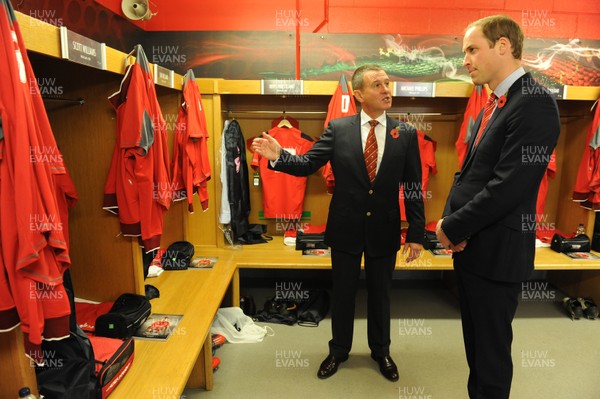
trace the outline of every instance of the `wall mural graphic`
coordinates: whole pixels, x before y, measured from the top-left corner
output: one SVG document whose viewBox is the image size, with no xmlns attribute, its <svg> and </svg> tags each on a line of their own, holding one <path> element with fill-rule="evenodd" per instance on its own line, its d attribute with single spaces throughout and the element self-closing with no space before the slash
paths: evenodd
<svg viewBox="0 0 600 399">
<path fill-rule="evenodd" d="M 338 80 L 341 71 L 350 75 L 357 66 L 373 62 L 382 65 L 394 80 L 407 81 L 443 81 L 454 80 L 470 82 L 470 78 L 463 67 L 462 38 L 450 36 L 416 36 L 393 34 L 384 35 L 372 34 L 302 34 L 301 39 L 301 78 L 307 80 Z M 146 36 L 146 46 L 152 62 L 157 62 L 180 73 L 189 68 L 194 69 L 197 77 L 216 77 L 228 79 L 295 79 L 295 40 L 294 35 L 286 32 L 237 32 L 171 32 L 151 33 Z M 600 41 L 569 39 L 526 39 L 523 60 L 526 69 L 545 85 L 600 86 Z"/>
<path fill-rule="evenodd" d="M 237 31 L 145 32 L 118 15 L 91 0 L 13 0 L 14 9 L 51 24 L 62 26 L 127 53 L 138 43 L 142 43 L 150 61 L 184 74 L 187 69 L 193 69 L 197 77 L 233 79 L 296 79 L 296 62 L 295 31 Z M 471 82 L 462 64 L 461 37 L 441 35 L 359 34 L 332 34 L 304 33 L 301 37 L 300 77 L 306 80 L 337 80 L 343 71 L 349 78 L 353 70 L 362 64 L 374 62 L 382 65 L 394 81 L 435 81 L 454 80 Z M 526 39 L 523 59 L 526 68 L 544 85 L 600 86 L 600 40 L 540 39 Z"/>
</svg>

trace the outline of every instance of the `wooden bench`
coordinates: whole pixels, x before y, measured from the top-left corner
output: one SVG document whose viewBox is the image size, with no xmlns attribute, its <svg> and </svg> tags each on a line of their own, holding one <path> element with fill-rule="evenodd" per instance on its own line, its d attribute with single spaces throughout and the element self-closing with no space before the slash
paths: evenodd
<svg viewBox="0 0 600 399">
<path fill-rule="evenodd" d="M 160 292 L 160 298 L 151 299 L 153 313 L 184 314 L 182 321 L 166 342 L 135 340 L 135 357 L 131 368 L 111 395 L 111 399 L 179 398 L 186 387 L 212 389 L 212 348 L 210 327 L 217 311 L 226 295 L 236 268 L 231 251 L 219 251 L 219 260 L 212 269 L 202 270 L 166 271 L 156 278 L 147 279 L 146 283 L 154 285 Z"/>
<path fill-rule="evenodd" d="M 234 273 L 232 284 L 233 290 L 233 302 L 237 307 L 240 296 L 240 269 L 304 269 L 309 270 L 320 269 L 325 270 L 331 268 L 331 257 L 323 257 L 302 256 L 301 251 L 296 251 L 294 247 L 284 245 L 282 237 L 274 237 L 273 241 L 263 244 L 245 246 L 235 254 L 236 269 Z M 563 254 L 557 253 L 548 248 L 537 248 L 536 252 L 535 265 L 535 270 L 600 270 L 600 260 L 573 260 Z M 450 256 L 435 256 L 429 251 L 424 251 L 419 259 L 407 264 L 399 252 L 396 270 L 417 270 L 422 271 L 453 270 L 452 260 Z M 600 253 L 594 253 L 600 257 Z"/>
<path fill-rule="evenodd" d="M 115 399 L 148 398 L 156 397 L 167 398 L 179 398 L 185 388 L 197 388 L 212 389 L 212 350 L 210 327 L 217 310 L 225 298 L 234 306 L 239 306 L 240 292 L 240 269 L 270 269 L 327 270 L 331 268 L 331 257 L 319 257 L 303 256 L 292 247 L 284 246 L 282 237 L 275 237 L 271 243 L 244 246 L 240 249 L 218 248 L 196 248 L 196 256 L 215 256 L 219 258 L 213 269 L 203 270 L 169 271 L 162 273 L 158 278 L 146 280 L 148 284 L 154 284 L 160 291 L 162 297 L 152 300 L 152 311 L 156 313 L 172 313 L 185 315 L 182 322 L 166 342 L 136 340 L 135 359 L 127 375 L 111 396 Z M 547 248 L 537 248 L 536 270 L 591 270 L 600 269 L 600 261 L 580 261 L 572 260 Z M 396 270 L 453 270 L 451 257 L 434 256 L 426 250 L 417 261 L 406 264 L 399 254 Z"/>
</svg>

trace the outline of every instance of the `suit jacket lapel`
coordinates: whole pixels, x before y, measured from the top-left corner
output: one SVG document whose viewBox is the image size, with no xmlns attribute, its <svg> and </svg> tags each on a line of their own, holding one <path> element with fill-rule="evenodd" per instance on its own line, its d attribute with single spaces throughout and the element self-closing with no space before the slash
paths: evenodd
<svg viewBox="0 0 600 399">
<path fill-rule="evenodd" d="M 462 169 L 466 169 L 466 168 L 474 156 L 479 146 L 474 148 L 473 145 L 475 138 L 478 134 L 473 134 L 470 138 L 469 146 L 469 150 L 467 154 L 467 157 L 463 165 Z M 508 99 L 513 96 L 516 91 L 520 90 L 523 84 L 523 79 L 528 79 L 531 75 L 527 73 L 519 78 L 509 89 L 506 95 Z M 495 121 L 503 110 L 503 108 L 498 108 L 497 105 L 485 129 L 482 133 L 481 137 L 480 142 L 485 139 L 485 136 Z M 479 115 L 475 124 L 473 132 L 477 132 L 479 129 L 484 111 L 482 110 Z"/>
<path fill-rule="evenodd" d="M 467 155 L 465 160 L 461 169 L 466 169 L 472 158 L 474 153 L 474 149 L 473 147 L 475 139 L 476 136 L 480 126 L 484 110 L 481 110 L 480 114 L 479 114 L 473 127 L 472 133 L 470 139 L 469 137 L 469 142 Z"/>
<path fill-rule="evenodd" d="M 397 121 L 390 117 L 386 115 L 386 131 L 384 139 L 385 144 L 384 145 L 384 149 L 381 162 L 376 176 L 375 181 L 379 178 L 378 177 L 384 170 L 387 165 L 387 160 L 390 158 L 392 150 L 391 148 L 392 144 L 392 140 L 389 139 L 390 133 L 393 128 L 397 127 Z"/>
</svg>

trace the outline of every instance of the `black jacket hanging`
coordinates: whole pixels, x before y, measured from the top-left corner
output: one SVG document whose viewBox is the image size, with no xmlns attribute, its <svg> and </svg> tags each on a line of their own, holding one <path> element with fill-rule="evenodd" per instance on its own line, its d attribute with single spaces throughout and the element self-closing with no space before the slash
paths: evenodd
<svg viewBox="0 0 600 399">
<path fill-rule="evenodd" d="M 248 216 L 250 212 L 249 180 L 248 169 L 246 158 L 246 144 L 239 123 L 235 120 L 230 122 L 223 137 L 225 141 L 226 157 L 226 167 L 228 191 L 229 202 L 231 210 L 231 227 L 236 241 L 247 233 L 249 228 Z"/>
</svg>

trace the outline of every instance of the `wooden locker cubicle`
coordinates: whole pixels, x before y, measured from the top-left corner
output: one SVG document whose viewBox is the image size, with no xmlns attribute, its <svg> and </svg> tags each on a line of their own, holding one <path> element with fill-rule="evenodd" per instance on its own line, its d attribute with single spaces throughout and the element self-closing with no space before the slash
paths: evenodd
<svg viewBox="0 0 600 399">
<path fill-rule="evenodd" d="M 41 21 L 31 22 L 31 17 L 17 12 L 19 23 L 33 69 L 39 84 L 52 84 L 41 92 L 48 94 L 44 102 L 53 132 L 77 191 L 79 200 L 69 214 L 71 272 L 76 296 L 95 301 L 111 301 L 124 292 L 144 293 L 142 250 L 137 241 L 121 236 L 118 218 L 102 209 L 103 191 L 113 151 L 116 134 L 116 114 L 106 98 L 119 89 L 125 68 L 126 54 L 107 47 L 107 71 L 99 70 L 61 59 L 59 28 Z M 36 387 L 34 369 L 23 353 L 22 336 L 18 328 L 8 333 L 0 334 L 0 353 L 2 357 L 0 372 L 4 381 L 0 389 L 0 397 L 13 397 L 21 386 Z M 181 75 L 175 75 L 175 89 L 157 86 L 157 95 L 164 115 L 168 115 L 169 148 L 172 149 L 173 129 L 181 94 Z M 174 203 L 164 219 L 164 229 L 161 245 L 185 238 L 185 214 L 187 210 L 183 203 Z"/>
</svg>

